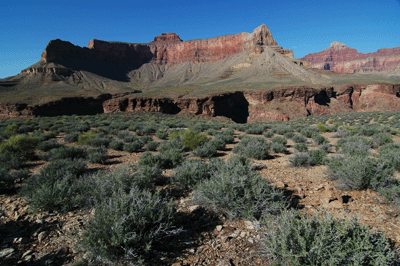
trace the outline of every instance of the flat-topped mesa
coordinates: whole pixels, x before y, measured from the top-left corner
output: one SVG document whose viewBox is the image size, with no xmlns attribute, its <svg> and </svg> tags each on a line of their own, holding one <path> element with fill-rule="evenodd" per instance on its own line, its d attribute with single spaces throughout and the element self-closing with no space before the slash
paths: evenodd
<svg viewBox="0 0 400 266">
<path fill-rule="evenodd" d="M 182 41 L 179 36 L 175 33 L 163 33 L 160 35 L 155 37 L 153 43 L 158 42 L 156 43 L 165 42 L 174 42 L 172 43 L 178 42 L 182 42 Z"/>
<path fill-rule="evenodd" d="M 92 62 L 99 63 L 104 62 L 119 65 L 137 67 L 146 63 L 153 63 L 161 65 L 173 65 L 188 62 L 196 63 L 205 62 L 210 62 L 222 59 L 228 56 L 248 50 L 258 54 L 264 51 L 263 46 L 272 46 L 277 47 L 277 43 L 267 26 L 264 24 L 255 29 L 252 33 L 245 32 L 233 35 L 228 35 L 205 39 L 182 41 L 176 33 L 164 33 L 154 38 L 154 41 L 146 44 L 101 41 L 96 39 L 90 40 L 87 48 L 78 47 L 68 42 L 58 40 L 50 41 L 42 55 L 43 62 L 55 62 L 66 61 L 72 59 L 79 59 L 89 63 Z M 277 52 L 290 57 L 293 51 L 283 49 L 276 49 Z"/>
<path fill-rule="evenodd" d="M 341 73 L 357 73 L 362 72 L 385 71 L 392 71 L 400 69 L 400 47 L 380 49 L 377 52 L 364 54 L 365 53 L 360 53 L 355 49 L 346 46 L 345 44 L 335 41 L 330 44 L 329 48 L 317 53 L 309 54 L 299 60 L 310 62 L 313 68 L 330 70 Z"/>
</svg>

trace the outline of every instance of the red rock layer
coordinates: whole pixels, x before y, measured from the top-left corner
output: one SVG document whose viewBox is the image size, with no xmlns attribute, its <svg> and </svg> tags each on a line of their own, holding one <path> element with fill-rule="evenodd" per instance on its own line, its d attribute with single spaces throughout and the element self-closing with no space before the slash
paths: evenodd
<svg viewBox="0 0 400 266">
<path fill-rule="evenodd" d="M 354 73 L 378 71 L 383 71 L 400 70 L 400 47 L 380 49 L 377 52 L 364 54 L 359 52 L 355 49 L 347 47 L 347 46 L 334 41 L 329 48 L 317 53 L 309 54 L 299 60 L 311 62 L 313 68 L 330 70 L 341 73 Z"/>
<path fill-rule="evenodd" d="M 108 42 L 94 39 L 90 41 L 87 48 L 82 48 L 65 41 L 57 40 L 50 41 L 42 54 L 41 59 L 46 62 L 56 62 L 73 59 L 80 59 L 89 62 L 104 62 L 127 66 L 135 66 L 150 62 L 161 64 L 179 64 L 187 61 L 194 62 L 208 62 L 221 59 L 233 54 L 241 52 L 248 49 L 255 50 L 263 45 L 276 46 L 277 42 L 273 38 L 271 33 L 267 26 L 263 24 L 254 30 L 253 33 L 241 33 L 234 35 L 228 35 L 207 39 L 193 40 L 182 42 L 178 35 L 171 33 L 164 34 L 156 37 L 153 42 L 145 44 L 114 42 Z M 283 52 L 289 52 L 283 49 Z"/>
</svg>

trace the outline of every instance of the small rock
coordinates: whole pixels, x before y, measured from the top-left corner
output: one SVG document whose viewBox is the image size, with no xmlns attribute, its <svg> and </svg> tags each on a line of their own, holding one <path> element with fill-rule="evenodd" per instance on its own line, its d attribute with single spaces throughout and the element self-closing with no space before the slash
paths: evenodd
<svg viewBox="0 0 400 266">
<path fill-rule="evenodd" d="M 23 259 L 29 255 L 30 255 L 34 252 L 31 250 L 26 251 L 22 256 L 21 259 Z"/>
<path fill-rule="evenodd" d="M 249 221 L 245 220 L 247 221 L 244 221 L 244 223 L 247 229 L 250 230 L 254 230 L 254 226 L 253 222 Z"/>
<path fill-rule="evenodd" d="M 41 219 L 37 219 L 35 222 L 39 224 L 43 224 L 43 221 Z"/>
<path fill-rule="evenodd" d="M 23 237 L 18 237 L 20 238 L 15 238 L 13 241 L 13 243 L 18 244 L 25 244 L 29 242 L 29 238 Z"/>
<path fill-rule="evenodd" d="M 240 237 L 242 238 L 246 237 L 247 233 L 245 232 L 241 232 Z"/>
<path fill-rule="evenodd" d="M 5 248 L 7 249 L 0 250 L 0 258 L 7 257 L 13 254 L 14 250 L 13 248 Z"/>
<path fill-rule="evenodd" d="M 188 208 L 190 212 L 191 213 L 199 209 L 201 207 L 198 205 L 195 205 L 191 206 Z"/>
<path fill-rule="evenodd" d="M 47 235 L 47 232 L 45 231 L 41 231 L 43 232 L 39 233 L 38 237 L 39 243 L 41 243 Z"/>
<path fill-rule="evenodd" d="M 248 240 L 252 245 L 254 242 L 255 241 L 251 238 L 249 238 Z"/>
<path fill-rule="evenodd" d="M 216 229 L 219 233 L 223 228 L 223 226 L 222 225 L 218 225 L 217 227 L 216 225 Z"/>
<path fill-rule="evenodd" d="M 242 230 L 237 229 L 233 234 L 229 235 L 230 238 L 236 238 L 240 235 L 241 231 Z"/>
<path fill-rule="evenodd" d="M 287 187 L 287 184 L 284 183 L 280 181 L 275 184 L 278 189 L 283 189 Z"/>
</svg>

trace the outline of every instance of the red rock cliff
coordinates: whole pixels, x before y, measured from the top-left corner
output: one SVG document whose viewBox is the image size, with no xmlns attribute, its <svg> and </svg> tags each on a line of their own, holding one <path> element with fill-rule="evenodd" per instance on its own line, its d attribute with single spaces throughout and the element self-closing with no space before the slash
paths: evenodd
<svg viewBox="0 0 400 266">
<path fill-rule="evenodd" d="M 359 53 L 356 49 L 350 48 L 345 45 L 338 42 L 333 42 L 328 49 L 326 49 L 318 53 L 309 54 L 299 60 L 311 62 L 313 68 L 330 70 L 341 73 L 355 73 L 364 72 L 381 71 L 400 70 L 400 47 L 381 49 L 374 53 L 366 53 L 368 54 Z"/>
<path fill-rule="evenodd" d="M 160 36 L 155 37 L 154 41 L 146 44 L 114 42 L 110 42 L 93 39 L 89 43 L 87 48 L 82 48 L 65 41 L 57 40 L 50 41 L 42 54 L 41 59 L 46 62 L 53 62 L 74 59 L 82 59 L 86 61 L 95 61 L 106 62 L 125 66 L 130 65 L 135 66 L 149 62 L 172 65 L 182 63 L 187 61 L 194 62 L 208 62 L 222 59 L 230 55 L 250 49 L 255 50 L 264 45 L 273 46 L 277 46 L 277 42 L 273 38 L 271 33 L 267 26 L 263 24 L 254 30 L 253 33 L 242 33 L 206 39 L 192 40 L 183 42 L 176 33 L 165 33 Z M 282 50 L 283 53 L 289 53 L 286 50 Z"/>
</svg>

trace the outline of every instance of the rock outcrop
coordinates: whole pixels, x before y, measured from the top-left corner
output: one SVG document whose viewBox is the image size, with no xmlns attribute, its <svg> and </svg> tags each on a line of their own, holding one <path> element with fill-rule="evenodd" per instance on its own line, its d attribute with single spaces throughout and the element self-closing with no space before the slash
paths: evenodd
<svg viewBox="0 0 400 266">
<path fill-rule="evenodd" d="M 373 84 L 371 85 L 352 85 L 333 87 L 314 88 L 306 87 L 293 87 L 277 89 L 272 91 L 253 91 L 226 93 L 204 97 L 192 98 L 179 98 L 173 99 L 167 98 L 131 97 L 124 95 L 116 95 L 106 94 L 95 97 L 85 97 L 65 98 L 61 100 L 39 105 L 33 105 L 5 103 L 0 103 L 0 118 L 5 119 L 19 117 L 65 115 L 77 114 L 84 115 L 89 114 L 137 111 L 142 112 L 154 112 L 210 117 L 223 116 L 239 123 L 268 121 L 277 120 L 284 121 L 296 119 L 310 115 L 318 115 L 351 112 L 376 111 L 400 111 L 400 85 L 382 84 Z"/>
<path fill-rule="evenodd" d="M 341 73 L 358 73 L 380 71 L 387 71 L 400 70 L 400 47 L 380 49 L 377 52 L 364 54 L 359 52 L 355 49 L 348 47 L 344 44 L 337 42 L 333 42 L 328 49 L 326 49 L 318 53 L 309 54 L 299 60 L 311 62 L 313 68 L 329 70 Z"/>
<path fill-rule="evenodd" d="M 42 54 L 41 58 L 45 63 L 54 62 L 62 62 L 68 60 L 80 59 L 89 62 L 105 62 L 117 65 L 137 67 L 145 63 L 150 62 L 156 63 L 160 65 L 173 65 L 186 62 L 209 62 L 225 58 L 226 57 L 247 50 L 263 50 L 259 48 L 263 46 L 277 46 L 277 43 L 267 26 L 263 24 L 250 33 L 245 32 L 233 35 L 228 35 L 206 39 L 192 40 L 183 42 L 176 33 L 165 33 L 154 38 L 154 41 L 146 44 L 114 42 L 110 42 L 93 39 L 89 41 L 88 47 L 79 47 L 65 41 L 57 40 L 50 41 Z M 283 54 L 291 54 L 292 51 L 283 49 L 280 47 L 277 51 Z"/>
</svg>

